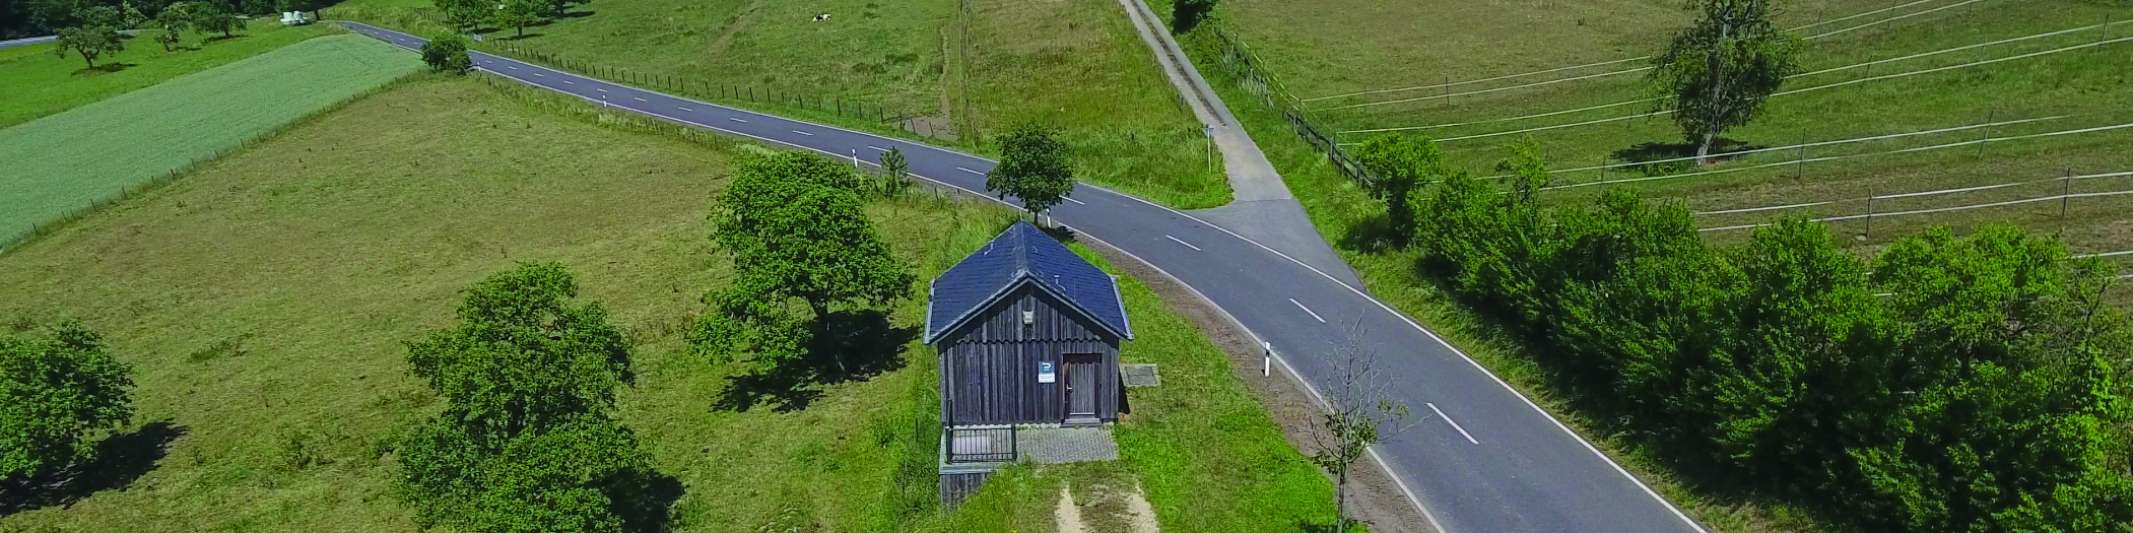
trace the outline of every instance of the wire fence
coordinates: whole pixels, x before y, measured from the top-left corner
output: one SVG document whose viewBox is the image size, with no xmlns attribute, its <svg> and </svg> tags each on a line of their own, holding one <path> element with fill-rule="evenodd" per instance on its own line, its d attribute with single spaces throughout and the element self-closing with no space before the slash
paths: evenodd
<svg viewBox="0 0 2133 533">
<path fill-rule="evenodd" d="M 1418 92 L 1418 90 L 1438 90 L 1438 92 L 1450 92 L 1450 87 L 1461 87 L 1461 85 L 1474 85 L 1491 81 L 1503 81 L 1539 75 L 1553 75 L 1553 72 L 1566 72 L 1566 70 L 1581 70 L 1595 66 L 1610 66 L 1610 64 L 1627 64 L 1627 62 L 1644 62 L 1651 59 L 1651 55 L 1638 55 L 1638 58 L 1625 58 L 1608 62 L 1591 62 L 1591 64 L 1576 64 L 1576 66 L 1557 66 L 1557 68 L 1544 68 L 1527 72 L 1517 72 L 1517 75 L 1499 75 L 1482 79 L 1465 79 L 1465 81 L 1450 81 L 1450 79 L 1435 85 L 1408 85 L 1408 87 L 1391 87 L 1391 90 L 1363 90 L 1363 92 L 1346 92 L 1346 94 L 1331 94 L 1331 96 L 1314 96 L 1314 98 L 1303 98 L 1303 102 L 1322 102 L 1322 100 L 1340 100 L 1340 98 L 1354 98 L 1354 96 L 1372 96 L 1372 94 L 1397 94 L 1397 92 Z M 1847 32 L 1854 32 L 1893 21 L 1898 21 L 1949 9 L 1956 9 L 1956 6 L 1966 6 L 1983 0 L 1966 0 L 1923 11 L 1878 19 L 1839 30 L 1807 36 L 1807 41 L 1819 41 L 1819 38 L 1826 38 Z M 1941 0 L 1916 0 L 1907 4 L 1901 4 L 1854 15 L 1810 23 L 1805 26 L 1794 26 L 1794 28 L 1787 28 L 1787 32 L 1796 32 L 1843 21 L 1894 11 L 1932 2 L 1941 2 Z M 1645 65 L 1645 68 L 1625 68 L 1625 70 L 1610 70 L 1593 75 L 1580 75 L 1566 79 L 1549 79 L 1549 81 L 1537 81 L 1504 87 L 1496 87 L 1488 92 L 1499 90 L 1517 90 L 1517 87 L 1534 87 L 1534 85 L 1551 85 L 1579 79 L 1600 79 L 1600 77 L 1613 77 L 1652 69 Z M 1425 98 L 1438 98 L 1438 96 L 1425 96 Z"/>
<path fill-rule="evenodd" d="M 1326 155 L 1330 163 L 1345 176 L 1367 187 L 1372 185 L 1372 180 L 1359 164 L 1345 153 L 1329 130 L 1319 125 L 1302 104 L 1258 58 L 1242 41 L 1216 23 L 1203 24 L 1202 30 L 1193 32 L 1188 38 L 1212 39 L 1212 44 L 1219 55 L 1217 64 L 1242 87 L 1285 118 L 1295 132 L 1315 148 Z"/>
<path fill-rule="evenodd" d="M 1775 224 L 1777 218 L 1794 217 L 1803 212 L 1814 213 L 1807 220 L 1821 223 L 1855 221 L 1863 223 L 1861 236 L 1871 236 L 1874 221 L 1894 218 L 1923 216 L 2056 202 L 2056 220 L 2061 228 L 2065 227 L 2076 202 L 2133 195 L 2133 182 L 2101 190 L 2076 190 L 2076 185 L 2095 180 L 2126 181 L 2113 178 L 2133 178 L 2133 171 L 2123 171 L 2077 174 L 2070 167 L 2057 177 L 1913 192 L 1875 193 L 1870 186 L 1862 196 L 1780 204 L 1698 211 L 1691 213 L 1701 220 L 1738 215 L 1752 215 L 1764 218 L 1755 222 L 1701 226 L 1699 232 L 1723 232 L 1752 229 Z M 2046 187 L 2054 189 L 2051 193 L 2039 196 L 2033 192 L 2009 198 L 1976 198 L 1992 194 L 2020 193 Z M 1939 204 L 1915 202 L 1926 198 L 1929 202 L 1943 198 L 1955 198 L 1964 203 Z M 1842 214 L 1832 206 L 1844 206 L 1850 213 Z M 1913 200 L 1912 204 L 1891 203 L 1899 200 Z"/>
</svg>

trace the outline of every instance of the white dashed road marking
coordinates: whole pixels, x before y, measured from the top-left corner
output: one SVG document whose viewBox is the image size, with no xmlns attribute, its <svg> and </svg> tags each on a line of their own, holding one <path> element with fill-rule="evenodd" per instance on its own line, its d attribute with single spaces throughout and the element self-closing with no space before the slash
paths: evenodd
<svg viewBox="0 0 2133 533">
<path fill-rule="evenodd" d="M 1290 302 L 1316 320 L 1322 323 L 1326 323 L 1326 320 L 1293 298 L 1289 298 Z"/>
<path fill-rule="evenodd" d="M 877 146 L 869 145 L 866 147 L 877 151 L 881 151 L 885 152 L 889 150 L 889 148 L 885 148 Z"/>
<path fill-rule="evenodd" d="M 1195 251 L 1204 251 L 1196 246 L 1185 241 L 1169 235 L 1165 235 L 1166 238 Z"/>
<path fill-rule="evenodd" d="M 638 102 L 646 102 L 647 100 L 641 97 L 633 97 L 633 101 L 634 100 Z"/>
<path fill-rule="evenodd" d="M 744 119 L 736 118 L 729 117 L 728 120 L 731 121 L 741 123 L 747 123 L 750 122 Z"/>
<path fill-rule="evenodd" d="M 1433 404 L 1425 402 L 1427 406 L 1448 424 L 1456 430 L 1467 440 L 1472 444 L 1478 444 L 1477 440 L 1473 438 L 1470 434 L 1444 413 Z"/>
<path fill-rule="evenodd" d="M 789 130 L 795 133 L 805 136 L 814 136 L 815 134 L 804 131 L 798 130 Z"/>
<path fill-rule="evenodd" d="M 688 107 L 684 106 L 677 106 L 679 110 L 686 112 L 693 112 L 694 110 Z"/>
<path fill-rule="evenodd" d="M 958 170 L 969 173 L 979 175 L 983 175 L 986 173 L 975 170 L 963 167 L 957 167 Z"/>
<path fill-rule="evenodd" d="M 1063 200 L 1079 205 L 1088 205 L 1084 202 L 1071 197 L 1063 197 Z"/>
</svg>

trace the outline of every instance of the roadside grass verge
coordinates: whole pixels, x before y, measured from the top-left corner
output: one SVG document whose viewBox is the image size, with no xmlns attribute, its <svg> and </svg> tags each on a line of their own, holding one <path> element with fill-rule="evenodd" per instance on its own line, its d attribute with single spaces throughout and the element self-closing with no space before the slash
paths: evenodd
<svg viewBox="0 0 2133 533">
<path fill-rule="evenodd" d="M 387 45 L 354 34 L 310 40 L 20 125 L 0 130 L 0 161 L 11 162 L 0 173 L 0 244 L 10 244 L 34 232 L 35 228 L 86 210 L 159 178 L 169 176 L 188 165 L 223 154 L 276 129 L 349 100 L 421 68 L 419 61 Z"/>
<path fill-rule="evenodd" d="M 448 323 L 460 288 L 521 261 L 558 260 L 578 274 L 584 299 L 604 305 L 632 342 L 637 384 L 621 394 L 620 414 L 661 472 L 680 478 L 686 490 L 673 508 L 676 531 L 833 530 L 837 531 L 966 530 L 973 524 L 1020 524 L 1029 514 L 941 516 L 936 507 L 937 391 L 931 351 L 911 340 L 886 372 L 865 380 L 777 389 L 736 388 L 734 378 L 758 371 L 741 363 L 716 366 L 688 354 L 683 338 L 706 292 L 732 275 L 704 235 L 706 202 L 725 185 L 733 161 L 761 148 L 597 108 L 508 82 L 423 76 L 320 115 L 0 255 L 0 286 L 15 297 L 0 301 L 0 320 L 79 318 L 99 331 L 136 371 L 138 422 L 168 422 L 179 436 L 160 445 L 138 477 L 72 503 L 0 516 L 0 529 L 175 531 L 270 529 L 413 530 L 412 517 L 391 493 L 393 434 L 441 405 L 405 367 L 403 340 Z M 1134 394 L 1134 413 L 1117 429 L 1125 461 L 1042 474 L 1081 479 L 1140 479 L 1168 530 L 1230 531 L 1311 519 L 1329 511 L 1330 487 L 1282 437 L 1198 331 L 1128 278 L 1121 287 L 1142 339 L 1126 345 L 1126 360 L 1162 363 L 1164 387 Z M 921 192 L 867 206 L 891 247 L 927 277 L 946 269 L 1010 222 L 1015 213 L 989 203 Z M 925 302 L 900 303 L 887 317 L 894 328 L 917 328 Z M 764 399 L 747 408 L 718 407 L 736 392 Z"/>
<path fill-rule="evenodd" d="M 56 55 L 52 44 L 24 46 L 0 51 L 0 93 L 8 96 L 0 102 L 0 129 L 150 86 L 176 77 L 245 59 L 293 43 L 333 33 L 323 25 L 286 27 L 269 18 L 251 18 L 243 32 L 226 39 L 218 33 L 187 32 L 183 37 L 185 49 L 166 53 L 149 32 L 126 39 L 126 50 L 99 59 L 99 69 L 89 69 L 77 54 Z"/>
<path fill-rule="evenodd" d="M 690 3 L 667 1 L 579 5 L 571 15 L 528 30 L 522 40 L 510 30 L 485 29 L 476 48 L 713 102 L 998 155 L 988 136 L 1028 120 L 1060 126 L 1074 154 L 1078 177 L 1182 209 L 1225 205 L 1231 196 L 1219 159 L 1207 157 L 1207 139 L 1113 0 L 1014 2 L 1006 0 L 927 0 L 916 2 L 849 0 L 801 3 L 754 0 L 722 0 Z M 331 15 L 425 35 L 445 30 L 430 2 L 415 0 L 352 0 L 330 10 Z"/>
</svg>

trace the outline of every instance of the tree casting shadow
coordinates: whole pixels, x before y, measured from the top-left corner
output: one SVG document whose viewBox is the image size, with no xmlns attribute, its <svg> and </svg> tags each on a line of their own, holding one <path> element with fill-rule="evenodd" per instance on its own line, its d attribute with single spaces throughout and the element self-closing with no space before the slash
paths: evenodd
<svg viewBox="0 0 2133 533">
<path fill-rule="evenodd" d="M 69 505 L 97 492 L 116 489 L 122 490 L 154 468 L 167 453 L 169 444 L 187 432 L 185 428 L 164 420 L 147 424 L 132 432 L 112 435 L 97 444 L 97 459 L 87 464 L 75 466 L 42 479 L 34 479 L 18 483 L 0 483 L 0 516 L 57 505 Z"/>
<path fill-rule="evenodd" d="M 1696 144 L 1681 142 L 1668 143 L 1646 142 L 1610 152 L 1610 163 L 1630 163 L 1635 165 L 1622 167 L 1622 171 L 1639 172 L 1648 175 L 1662 175 L 1692 170 L 1696 165 L 1696 161 L 1673 161 L 1661 163 L 1644 163 L 1652 161 L 1693 157 L 1697 148 Z M 1721 138 L 1713 143 L 1712 154 L 1759 149 L 1764 147 L 1731 139 Z M 1711 156 L 1713 162 L 1724 162 L 1739 157 L 1741 155 Z"/>
<path fill-rule="evenodd" d="M 1344 249 L 1374 254 L 1397 249 L 1406 245 L 1393 230 L 1390 218 L 1383 212 L 1369 215 L 1351 226 L 1335 244 Z"/>
<path fill-rule="evenodd" d="M 902 352 L 920 334 L 916 327 L 897 327 L 889 322 L 887 313 L 879 310 L 833 311 L 829 318 L 831 335 L 827 339 L 817 338 L 806 356 L 774 362 L 748 373 L 731 377 L 713 404 L 714 409 L 745 412 L 759 405 L 768 405 L 778 412 L 790 412 L 804 409 L 821 396 L 820 387 L 850 381 L 862 381 L 883 373 L 901 368 L 904 363 Z"/>
</svg>

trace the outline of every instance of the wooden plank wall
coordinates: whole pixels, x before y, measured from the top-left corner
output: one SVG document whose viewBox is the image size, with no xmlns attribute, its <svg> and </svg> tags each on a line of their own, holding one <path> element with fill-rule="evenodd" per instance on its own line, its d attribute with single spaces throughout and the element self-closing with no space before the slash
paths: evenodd
<svg viewBox="0 0 2133 533">
<path fill-rule="evenodd" d="M 1055 423 L 1065 418 L 1063 373 L 1054 383 L 1037 383 L 1038 362 L 1053 362 L 1055 372 L 1062 371 L 1062 354 L 1087 353 L 1102 355 L 1095 391 L 1099 419 L 1116 420 L 1119 409 L 1118 341 L 1101 328 L 1089 323 L 1047 293 L 1024 285 L 958 330 L 946 335 L 940 346 L 943 414 L 944 423 L 959 424 Z M 1022 311 L 1034 311 L 1034 325 L 1022 326 Z"/>
</svg>

